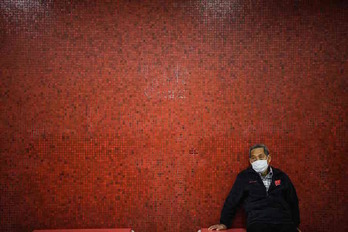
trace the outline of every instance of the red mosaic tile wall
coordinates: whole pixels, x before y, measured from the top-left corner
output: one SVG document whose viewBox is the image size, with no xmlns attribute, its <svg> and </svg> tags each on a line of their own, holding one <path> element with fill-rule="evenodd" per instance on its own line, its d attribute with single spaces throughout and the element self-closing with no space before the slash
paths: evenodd
<svg viewBox="0 0 348 232">
<path fill-rule="evenodd" d="M 267 144 L 273 157 L 272 164 L 286 172 L 294 183 L 300 200 L 301 231 L 348 231 L 346 190 L 347 134 L 347 53 L 348 9 L 345 1 L 207 1 L 37 1 L 4 0 L 0 2 L 1 148 L 1 192 L 0 209 L 1 231 L 31 231 L 35 229 L 62 228 L 95 228 L 132 227 L 136 232 L 165 231 L 193 231 L 218 223 L 223 203 L 238 173 L 248 166 L 248 150 L 251 145 L 261 142 Z M 233 223 L 236 227 L 245 225 L 241 210 Z"/>
</svg>

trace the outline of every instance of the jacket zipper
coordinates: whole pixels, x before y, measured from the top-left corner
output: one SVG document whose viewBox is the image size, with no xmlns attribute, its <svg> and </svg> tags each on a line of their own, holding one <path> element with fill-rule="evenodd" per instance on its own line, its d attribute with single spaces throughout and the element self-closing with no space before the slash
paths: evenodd
<svg viewBox="0 0 348 232">
<path fill-rule="evenodd" d="M 260 176 L 258 176 L 258 178 L 264 188 L 266 192 L 266 197 L 268 197 L 268 193 L 267 189 L 264 184 Z"/>
</svg>

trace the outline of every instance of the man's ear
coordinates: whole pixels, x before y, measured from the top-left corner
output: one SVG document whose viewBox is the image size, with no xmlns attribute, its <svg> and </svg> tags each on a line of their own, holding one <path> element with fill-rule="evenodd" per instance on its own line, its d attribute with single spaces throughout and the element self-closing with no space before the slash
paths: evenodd
<svg viewBox="0 0 348 232">
<path fill-rule="evenodd" d="M 271 162 L 271 155 L 269 154 L 267 158 L 268 164 Z"/>
</svg>

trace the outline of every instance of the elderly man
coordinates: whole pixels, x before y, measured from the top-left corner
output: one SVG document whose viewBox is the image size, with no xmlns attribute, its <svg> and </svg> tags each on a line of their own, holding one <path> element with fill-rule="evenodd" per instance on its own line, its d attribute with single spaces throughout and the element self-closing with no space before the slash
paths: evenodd
<svg viewBox="0 0 348 232">
<path fill-rule="evenodd" d="M 247 232 L 294 232 L 299 231 L 300 218 L 297 194 L 295 189 L 289 177 L 282 170 L 270 166 L 271 156 L 267 147 L 262 144 L 256 144 L 249 149 L 249 159 L 251 166 L 239 173 L 221 211 L 220 224 L 209 227 L 209 230 L 225 230 L 231 227 L 231 221 L 235 214 L 236 210 L 240 203 L 243 204 L 247 217 Z"/>
</svg>

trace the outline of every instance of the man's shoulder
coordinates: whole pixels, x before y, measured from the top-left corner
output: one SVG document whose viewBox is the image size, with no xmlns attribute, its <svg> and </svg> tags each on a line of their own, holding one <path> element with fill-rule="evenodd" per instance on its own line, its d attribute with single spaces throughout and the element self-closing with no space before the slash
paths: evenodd
<svg viewBox="0 0 348 232">
<path fill-rule="evenodd" d="M 285 181 L 290 182 L 291 182 L 291 179 L 290 178 L 285 172 L 278 168 L 274 168 L 272 165 L 272 168 L 275 178 L 282 179 Z"/>
<path fill-rule="evenodd" d="M 238 173 L 239 178 L 240 177 L 244 177 L 255 174 L 255 171 L 251 168 L 253 167 L 249 166 L 248 167 Z"/>
</svg>

